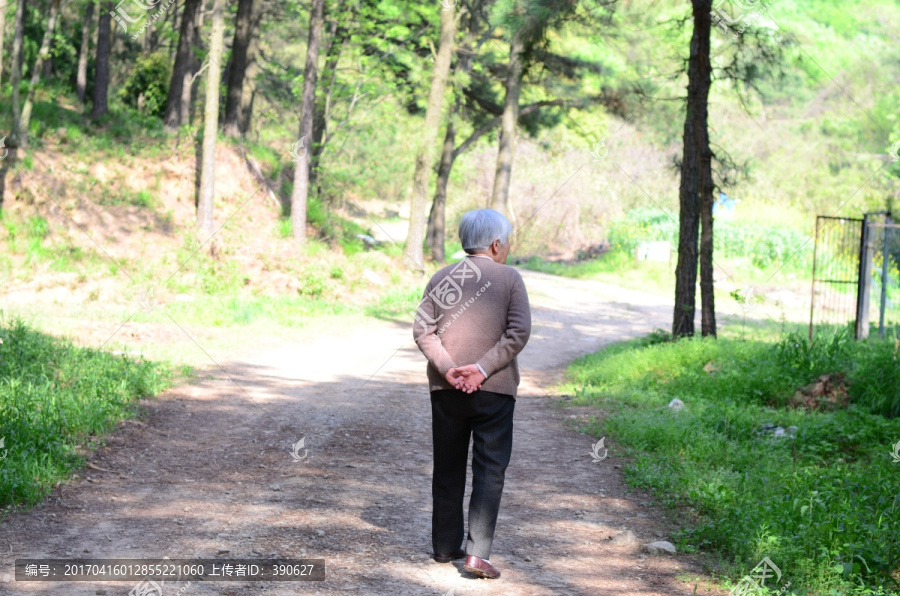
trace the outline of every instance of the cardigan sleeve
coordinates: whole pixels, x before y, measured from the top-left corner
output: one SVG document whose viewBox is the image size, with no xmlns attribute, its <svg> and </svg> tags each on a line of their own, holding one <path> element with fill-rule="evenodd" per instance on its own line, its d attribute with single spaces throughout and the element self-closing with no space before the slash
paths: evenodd
<svg viewBox="0 0 900 596">
<path fill-rule="evenodd" d="M 531 330 L 531 315 L 529 302 L 525 286 L 520 274 L 516 271 L 512 270 L 515 276 L 510 289 L 510 297 L 507 315 L 507 328 L 500 340 L 479 359 L 476 364 L 490 376 L 510 363 L 524 348 L 530 336 Z"/>
<path fill-rule="evenodd" d="M 442 316 L 438 311 L 437 306 L 429 294 L 431 282 L 425 289 L 423 298 L 417 310 L 413 328 L 413 336 L 417 345 L 428 361 L 442 376 L 446 376 L 450 369 L 456 366 L 453 359 L 444 347 L 437 332 Z"/>
</svg>

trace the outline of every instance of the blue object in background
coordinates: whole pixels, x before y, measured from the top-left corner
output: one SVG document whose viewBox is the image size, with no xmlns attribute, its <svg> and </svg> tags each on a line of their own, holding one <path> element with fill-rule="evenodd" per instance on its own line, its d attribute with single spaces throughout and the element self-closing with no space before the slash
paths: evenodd
<svg viewBox="0 0 900 596">
<path fill-rule="evenodd" d="M 721 219 L 731 219 L 735 216 L 736 203 L 737 201 L 728 197 L 724 192 L 719 192 L 719 198 L 713 203 L 713 215 Z"/>
</svg>

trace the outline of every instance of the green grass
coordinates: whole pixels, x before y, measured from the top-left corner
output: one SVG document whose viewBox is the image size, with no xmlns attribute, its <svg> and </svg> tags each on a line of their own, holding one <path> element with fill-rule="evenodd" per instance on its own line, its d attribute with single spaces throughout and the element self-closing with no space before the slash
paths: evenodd
<svg viewBox="0 0 900 596">
<path fill-rule="evenodd" d="M 276 227 L 276 232 L 278 237 L 284 239 L 289 238 L 292 234 L 292 230 L 291 221 L 289 217 L 280 217 L 278 221 L 278 225 Z"/>
<path fill-rule="evenodd" d="M 417 288 L 407 288 L 403 289 L 394 289 L 383 295 L 379 298 L 378 302 L 365 308 L 364 313 L 369 316 L 382 319 L 398 319 L 408 320 L 411 325 L 417 307 L 422 298 L 422 291 Z"/>
<path fill-rule="evenodd" d="M 613 251 L 597 257 L 574 263 L 555 262 L 547 261 L 539 257 L 532 257 L 519 266 L 525 269 L 576 279 L 588 279 L 616 285 L 631 289 L 640 290 L 660 295 L 670 295 L 674 293 L 674 267 L 667 263 L 649 262 L 636 263 L 629 255 L 619 251 Z"/>
<path fill-rule="evenodd" d="M 683 522 L 675 538 L 680 551 L 712 553 L 721 560 L 726 585 L 737 581 L 765 555 L 780 567 L 795 594 L 892 594 L 899 587 L 889 575 L 900 567 L 900 464 L 891 463 L 891 447 L 900 440 L 900 395 L 898 345 L 893 342 L 853 342 L 841 331 L 820 336 L 811 344 L 802 334 L 789 334 L 776 341 L 727 339 L 666 341 L 665 333 L 617 344 L 576 361 L 569 369 L 571 383 L 563 389 L 576 397 L 570 403 L 595 406 L 611 413 L 604 419 L 592 418 L 586 429 L 594 435 L 608 437 L 620 454 L 629 457 L 625 475 L 630 485 L 651 491 L 664 505 L 677 509 Z M 846 373 L 851 404 L 843 409 L 811 411 L 789 408 L 791 395 L 824 373 Z M 763 424 L 798 427 L 795 438 L 777 439 L 757 432 Z M 665 406 L 677 396 L 687 407 L 677 414 Z"/>
<path fill-rule="evenodd" d="M 148 209 L 152 209 L 158 206 L 158 202 L 154 196 L 146 190 L 133 191 L 127 189 L 123 189 L 117 192 L 111 192 L 102 186 L 103 192 L 97 199 L 97 203 L 101 205 L 118 206 L 134 206 Z"/>
<path fill-rule="evenodd" d="M 522 264 L 524 268 L 545 273 L 578 279 L 591 278 L 604 273 L 619 273 L 623 270 L 633 266 L 633 262 L 626 254 L 617 251 L 605 254 L 597 258 L 585 260 L 575 263 L 566 263 L 546 261 L 538 257 L 532 257 Z"/>
<path fill-rule="evenodd" d="M 55 484 L 83 463 L 82 451 L 96 446 L 102 435 L 118 421 L 137 414 L 135 400 L 160 392 L 169 383 L 170 373 L 168 369 L 142 359 L 135 360 L 94 350 L 76 347 L 67 342 L 32 330 L 20 320 L 0 321 L 0 437 L 4 442 L 0 455 L 5 457 L 0 463 L 0 507 L 19 504 L 32 505 L 47 495 Z"/>
<path fill-rule="evenodd" d="M 0 273 L 10 277 L 27 278 L 38 268 L 46 266 L 52 271 L 59 272 L 88 268 L 94 272 L 105 261 L 94 252 L 82 250 L 79 246 L 68 246 L 51 238 L 49 224 L 45 218 L 35 215 L 19 221 L 1 212 L 0 219 L 3 226 L 0 239 L 5 238 L 8 249 L 6 257 L 0 264 Z M 10 257 L 15 253 L 25 255 L 21 265 L 17 268 Z"/>
<path fill-rule="evenodd" d="M 357 311 L 354 307 L 303 295 L 258 296 L 237 294 L 203 296 L 189 301 L 182 301 L 171 303 L 164 308 L 138 314 L 134 320 L 141 322 L 170 323 L 170 317 L 183 324 L 217 327 L 239 327 L 264 323 L 270 323 L 284 327 L 296 328 L 316 319 L 327 316 L 351 314 Z"/>
<path fill-rule="evenodd" d="M 156 150 L 155 145 L 165 137 L 161 120 L 128 107 L 116 96 L 110 96 L 110 113 L 93 124 L 87 114 L 68 106 L 79 105 L 67 87 L 44 83 L 37 91 L 33 112 L 29 128 L 29 142 L 33 149 L 39 149 L 46 143 L 45 139 L 51 137 L 66 145 L 68 151 L 81 154 L 94 154 L 95 158 L 131 155 L 151 155 Z M 5 130 L 9 129 L 10 116 L 4 113 L 0 120 L 6 125 Z M 4 103 L 8 101 L 11 89 L 5 87 L 2 96 Z M 65 98 L 69 102 L 60 102 L 58 98 Z M 29 156 L 26 168 L 31 168 Z"/>
</svg>

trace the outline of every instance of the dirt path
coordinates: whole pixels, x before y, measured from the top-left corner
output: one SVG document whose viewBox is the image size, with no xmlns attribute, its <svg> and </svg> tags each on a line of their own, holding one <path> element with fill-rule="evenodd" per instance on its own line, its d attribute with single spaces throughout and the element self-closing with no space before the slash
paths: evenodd
<svg viewBox="0 0 900 596">
<path fill-rule="evenodd" d="M 29 513 L 9 516 L 0 531 L 0 594 L 127 595 L 133 583 L 17 583 L 12 579 L 13 559 L 26 557 L 183 558 L 280 556 L 325 558 L 328 580 L 320 583 L 194 583 L 181 592 L 184 596 L 282 594 L 548 595 L 691 594 L 694 586 L 681 579 L 699 572 L 690 557 L 642 556 L 639 545 L 668 537 L 673 526 L 646 496 L 626 491 L 614 446 L 606 460 L 594 464 L 589 453 L 593 439 L 566 429 L 571 410 L 558 408 L 547 392 L 570 360 L 605 343 L 667 326 L 672 312 L 664 300 L 606 285 L 523 272 L 533 305 L 534 331 L 520 361 L 524 374 L 515 416 L 515 438 L 492 559 L 504 574 L 498 581 L 478 580 L 464 572 L 458 563 L 441 565 L 430 560 L 431 418 L 422 356 L 412 341 L 410 323 L 369 321 L 364 328 L 332 329 L 325 334 L 301 330 L 296 342 L 273 349 L 248 351 L 210 368 L 206 377 L 147 402 L 147 423 L 125 423 L 91 461 L 108 472 L 88 469 Z M 627 528 L 637 534 L 638 542 L 617 547 L 607 538 Z M 304 436 L 307 459 L 295 463 L 290 447 Z"/>
</svg>

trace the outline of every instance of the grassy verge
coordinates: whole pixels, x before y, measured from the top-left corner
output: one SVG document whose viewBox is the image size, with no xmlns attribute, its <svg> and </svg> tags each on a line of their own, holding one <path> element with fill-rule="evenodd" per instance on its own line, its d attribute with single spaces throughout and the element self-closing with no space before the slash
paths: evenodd
<svg viewBox="0 0 900 596">
<path fill-rule="evenodd" d="M 378 301 L 364 309 L 365 315 L 386 320 L 394 320 L 399 319 L 411 322 L 415 315 L 414 314 L 422 298 L 422 290 L 414 287 L 408 288 L 394 289 L 380 297 Z"/>
<path fill-rule="evenodd" d="M 603 419 L 591 418 L 587 429 L 598 437 L 605 436 L 630 460 L 625 476 L 631 485 L 650 490 L 666 506 L 680 509 L 684 522 L 676 537 L 681 551 L 716 553 L 720 558 L 724 580 L 729 587 L 765 556 L 780 567 L 794 594 L 860 595 L 897 594 L 900 573 L 900 464 L 892 463 L 891 449 L 900 439 L 900 342 L 852 342 L 843 332 L 819 337 L 812 343 L 800 334 L 789 334 L 776 341 L 724 339 L 669 342 L 661 332 L 645 338 L 620 343 L 574 362 L 569 371 L 574 404 L 595 406 L 611 413 Z M 799 406 L 797 392 L 828 373 L 840 373 L 834 403 L 821 396 L 815 408 Z M 777 437 L 764 426 L 797 427 L 794 436 Z M 678 413 L 666 406 L 676 396 L 687 405 Z"/>
<path fill-rule="evenodd" d="M 158 393 L 169 383 L 169 371 L 151 362 L 129 359 L 94 350 L 74 347 L 69 343 L 32 330 L 19 320 L 9 322 L 0 320 L 0 435 L 3 440 L 0 455 L 0 507 L 22 504 L 34 504 L 47 495 L 54 485 L 83 463 L 82 452 L 97 445 L 99 436 L 120 420 L 135 415 L 135 400 Z"/>
</svg>

